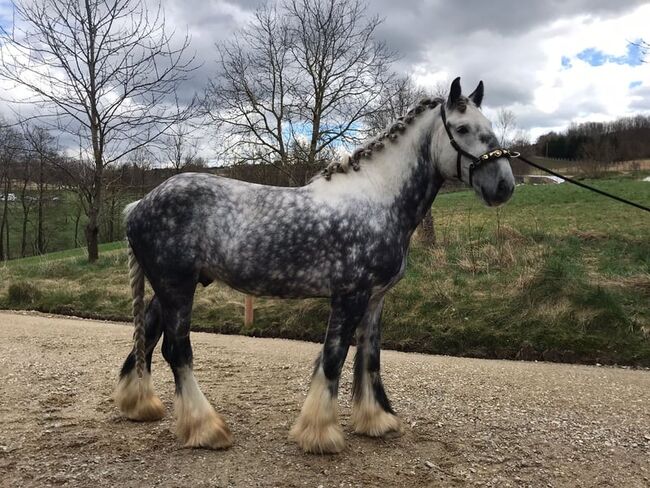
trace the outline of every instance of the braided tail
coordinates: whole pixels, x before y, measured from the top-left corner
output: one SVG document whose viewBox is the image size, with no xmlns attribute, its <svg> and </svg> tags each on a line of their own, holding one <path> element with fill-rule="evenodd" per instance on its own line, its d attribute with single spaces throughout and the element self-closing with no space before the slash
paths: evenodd
<svg viewBox="0 0 650 488">
<path fill-rule="evenodd" d="M 143 378 L 144 374 L 146 349 L 145 336 L 144 307 L 144 273 L 129 243 L 128 248 L 128 255 L 129 277 L 132 294 L 132 306 L 134 322 L 134 350 L 136 371 L 138 378 Z"/>
</svg>

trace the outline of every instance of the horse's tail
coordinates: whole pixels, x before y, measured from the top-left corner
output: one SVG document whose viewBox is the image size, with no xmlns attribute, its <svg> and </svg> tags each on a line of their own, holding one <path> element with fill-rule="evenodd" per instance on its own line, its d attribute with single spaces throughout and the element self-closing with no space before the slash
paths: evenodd
<svg viewBox="0 0 650 488">
<path fill-rule="evenodd" d="M 145 313 L 144 302 L 145 287 L 144 278 L 144 272 L 134 253 L 129 242 L 127 246 L 129 274 L 129 278 L 132 296 L 132 310 L 135 328 L 133 337 L 134 341 L 134 345 L 135 365 L 138 378 L 144 377 L 146 348 L 145 331 L 145 322 L 144 317 Z M 126 206 L 124 210 L 124 217 L 126 221 L 139 202 L 140 201 L 136 201 Z"/>
</svg>

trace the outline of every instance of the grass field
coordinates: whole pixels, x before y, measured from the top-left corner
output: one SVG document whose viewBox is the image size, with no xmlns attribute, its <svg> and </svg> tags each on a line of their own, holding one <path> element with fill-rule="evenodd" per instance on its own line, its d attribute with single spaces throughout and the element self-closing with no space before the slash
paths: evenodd
<svg viewBox="0 0 650 488">
<path fill-rule="evenodd" d="M 456 355 L 650 366 L 650 219 L 648 214 L 566 184 L 518 187 L 511 202 L 498 210 L 483 207 L 470 191 L 440 194 L 433 207 L 438 243 L 434 248 L 413 245 L 405 278 L 388 294 L 383 319 L 383 342 L 389 348 Z M 0 270 L 0 307 L 125 320 L 129 320 L 130 301 L 123 243 L 104 244 L 99 262 L 88 266 L 82 251 L 71 251 L 13 261 Z M 218 284 L 198 291 L 195 302 L 193 327 L 199 329 L 228 333 L 320 340 L 323 335 L 329 306 L 325 300 L 256 300 L 255 325 L 243 327 L 243 295 Z M 650 184 L 637 178 L 617 178 L 590 182 L 601 189 L 650 205 Z"/>
</svg>

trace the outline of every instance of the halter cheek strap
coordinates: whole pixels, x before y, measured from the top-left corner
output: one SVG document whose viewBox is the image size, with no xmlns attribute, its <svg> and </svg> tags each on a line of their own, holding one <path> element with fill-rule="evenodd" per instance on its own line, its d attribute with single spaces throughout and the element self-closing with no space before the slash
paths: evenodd
<svg viewBox="0 0 650 488">
<path fill-rule="evenodd" d="M 445 106 L 444 101 L 440 106 L 440 110 L 442 121 L 449 139 L 450 143 L 457 153 L 457 159 L 456 163 L 457 171 L 457 178 L 462 181 L 462 169 L 461 160 L 463 155 L 470 160 L 469 169 L 469 185 L 472 186 L 473 174 L 476 169 L 483 164 L 503 157 L 510 159 L 512 157 L 518 157 L 519 153 L 509 151 L 508 149 L 500 148 L 487 152 L 477 157 L 460 147 L 455 139 L 447 122 Z"/>
</svg>

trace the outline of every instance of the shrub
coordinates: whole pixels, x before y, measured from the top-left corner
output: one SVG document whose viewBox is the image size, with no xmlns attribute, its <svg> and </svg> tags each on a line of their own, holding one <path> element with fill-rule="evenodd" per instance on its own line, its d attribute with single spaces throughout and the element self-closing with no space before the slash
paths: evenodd
<svg viewBox="0 0 650 488">
<path fill-rule="evenodd" d="M 7 294 L 7 300 L 10 305 L 20 305 L 22 306 L 34 303 L 41 298 L 42 294 L 40 290 L 35 286 L 29 283 L 21 282 L 14 283 L 9 286 Z"/>
</svg>

